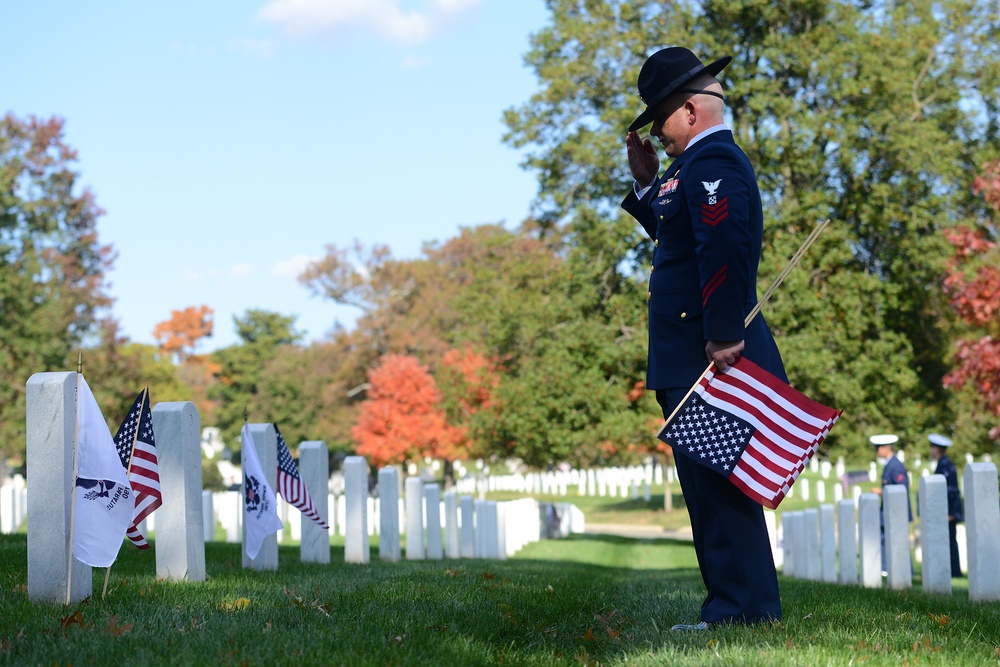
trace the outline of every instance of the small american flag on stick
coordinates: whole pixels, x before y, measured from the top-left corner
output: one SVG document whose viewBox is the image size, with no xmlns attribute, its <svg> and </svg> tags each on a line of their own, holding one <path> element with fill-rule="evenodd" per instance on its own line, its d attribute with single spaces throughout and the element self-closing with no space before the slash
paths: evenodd
<svg viewBox="0 0 1000 667">
<path fill-rule="evenodd" d="M 136 398 L 125 419 L 120 426 L 114 439 L 115 445 L 123 466 L 128 472 L 128 478 L 135 495 L 135 507 L 131 525 L 126 533 L 129 540 L 139 549 L 146 549 L 150 546 L 138 526 L 149 514 L 162 505 L 162 496 L 159 483 L 157 457 L 147 387 Z"/>
<path fill-rule="evenodd" d="M 277 476 L 277 493 L 287 502 L 300 510 L 304 516 L 313 520 L 323 529 L 329 529 L 328 525 L 320 516 L 300 476 L 298 468 L 291 455 L 276 423 L 273 423 L 277 438 L 278 469 Z"/>
<path fill-rule="evenodd" d="M 707 372 L 658 434 L 659 438 L 689 458 L 724 475 L 746 495 L 771 510 L 776 508 L 842 413 L 810 399 L 742 356 L 723 373 Z"/>
</svg>

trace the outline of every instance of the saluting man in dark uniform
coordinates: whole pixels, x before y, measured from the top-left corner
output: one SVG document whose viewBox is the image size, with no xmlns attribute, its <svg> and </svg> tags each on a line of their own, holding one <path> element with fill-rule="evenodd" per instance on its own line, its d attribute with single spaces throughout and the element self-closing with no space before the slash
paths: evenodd
<svg viewBox="0 0 1000 667">
<path fill-rule="evenodd" d="M 930 434 L 928 438 L 930 445 L 930 456 L 937 462 L 934 473 L 945 476 L 947 491 L 949 536 L 951 560 L 951 577 L 962 577 L 956 533 L 956 524 L 964 521 L 963 503 L 959 491 L 957 470 L 954 464 L 947 455 L 947 448 L 953 444 L 951 440 L 945 436 L 938 434 Z"/>
<path fill-rule="evenodd" d="M 895 434 L 882 434 L 870 437 L 870 442 L 875 449 L 878 463 L 883 466 L 881 481 L 881 486 L 873 489 L 875 493 L 881 496 L 885 487 L 890 485 L 901 484 L 905 487 L 908 511 L 908 519 L 911 523 L 913 519 L 909 490 L 909 479 L 907 471 L 904 465 L 896 456 L 896 450 L 895 446 L 899 439 Z M 881 513 L 882 543 L 882 565 L 883 575 L 885 575 L 886 565 L 886 553 L 884 527 L 885 521 L 884 502 L 883 498 L 883 509 Z"/>
<path fill-rule="evenodd" d="M 757 302 L 756 285 L 763 230 L 762 203 L 753 167 L 722 120 L 726 96 L 716 77 L 733 59 L 728 55 L 706 65 L 687 48 L 671 47 L 652 54 L 640 70 L 637 88 L 646 108 L 627 130 L 626 147 L 634 184 L 621 206 L 640 222 L 654 244 L 648 299 L 649 341 L 646 389 L 654 390 L 665 417 L 670 414 L 713 359 L 721 373 L 742 354 L 780 379 L 787 381 L 780 355 L 763 317 L 758 315 L 746 329 L 743 320 Z M 782 618 L 777 579 L 762 507 L 745 496 L 726 478 L 678 453 L 675 463 L 691 521 L 694 545 L 707 594 L 701 608 L 701 623 L 674 625 L 675 630 L 702 630 L 719 623 L 758 623 Z M 651 122 L 650 134 L 673 161 L 660 176 L 656 147 L 636 132 Z"/>
</svg>

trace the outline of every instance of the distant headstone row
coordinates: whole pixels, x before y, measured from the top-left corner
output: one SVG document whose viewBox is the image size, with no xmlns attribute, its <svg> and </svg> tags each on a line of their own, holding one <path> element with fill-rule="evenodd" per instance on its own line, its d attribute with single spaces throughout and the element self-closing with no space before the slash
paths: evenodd
<svg viewBox="0 0 1000 667">
<path fill-rule="evenodd" d="M 650 500 L 651 487 L 663 485 L 664 480 L 664 467 L 650 463 L 646 465 L 579 470 L 574 469 L 524 473 L 492 474 L 464 478 L 456 483 L 457 492 L 483 496 L 487 492 L 505 491 L 558 496 L 566 496 L 572 493 L 579 496 L 615 497 Z M 672 469 L 668 469 L 667 482 L 672 481 Z"/>
<path fill-rule="evenodd" d="M 344 466 L 344 493 L 335 500 L 328 494 L 328 454 L 325 442 L 311 441 L 300 444 L 300 476 L 311 497 L 333 501 L 315 503 L 321 521 L 337 528 L 345 538 L 345 562 L 368 563 L 371 556 L 369 534 L 379 533 L 379 559 L 398 562 L 404 534 L 406 559 L 477 558 L 505 559 L 544 534 L 557 535 L 583 530 L 582 514 L 573 507 L 541 506 L 535 499 L 492 502 L 449 490 L 441 497 L 439 485 L 413 477 L 405 479 L 405 498 L 399 498 L 399 473 L 394 467 L 377 471 L 381 498 L 370 498 L 368 463 L 363 457 L 347 457 Z M 72 557 L 70 533 L 77 401 L 76 373 L 43 373 L 32 376 L 27 384 L 27 490 L 22 482 L 7 493 L 12 510 L 1 527 L 11 533 L 25 517 L 28 521 L 28 595 L 33 602 L 77 602 L 92 594 L 91 568 Z M 156 531 L 156 575 L 162 579 L 196 581 L 205 580 L 204 543 L 213 539 L 218 516 L 228 539 L 243 541 L 243 568 L 262 570 L 278 569 L 277 533 L 266 535 L 255 557 L 248 557 L 245 530 L 247 505 L 242 492 L 209 493 L 202 490 L 199 414 L 191 402 L 155 404 L 151 413 L 156 438 L 163 505 L 146 519 L 146 528 Z M 299 537 L 302 562 L 330 562 L 329 531 L 311 520 L 300 521 L 296 515 L 290 530 Z M 268 487 L 276 489 L 277 435 L 272 424 L 249 424 L 249 434 Z M 26 501 L 30 488 L 45 490 Z M 331 504 L 338 515 L 336 522 L 328 519 Z M 280 503 L 277 510 L 287 513 L 287 504 Z M 567 517 L 560 528 L 557 518 Z"/>
<path fill-rule="evenodd" d="M 912 549 L 906 492 L 902 485 L 885 486 L 881 501 L 875 493 L 860 493 L 856 501 L 844 498 L 833 505 L 821 505 L 817 508 L 781 513 L 781 529 L 774 534 L 774 546 L 781 545 L 775 560 L 783 562 L 783 573 L 796 578 L 875 587 L 887 586 L 894 589 L 911 588 L 913 580 L 913 557 L 920 556 L 922 587 L 926 592 L 951 593 L 951 557 L 949 545 L 947 491 L 944 477 L 940 475 L 921 476 L 918 493 L 919 523 L 919 548 Z M 997 469 L 992 462 L 966 464 L 963 477 L 966 499 L 965 539 L 958 542 L 968 561 L 969 597 L 973 600 L 1000 600 L 1000 499 Z"/>
</svg>

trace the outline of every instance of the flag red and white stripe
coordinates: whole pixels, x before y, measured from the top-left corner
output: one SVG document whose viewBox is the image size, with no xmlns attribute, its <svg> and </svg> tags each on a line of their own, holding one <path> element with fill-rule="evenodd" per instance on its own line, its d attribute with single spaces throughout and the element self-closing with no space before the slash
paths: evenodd
<svg viewBox="0 0 1000 667">
<path fill-rule="evenodd" d="M 328 525 L 319 514 L 299 473 L 298 467 L 291 455 L 276 423 L 273 424 L 277 437 L 277 458 L 278 462 L 277 481 L 277 493 L 288 503 L 299 509 L 304 516 L 314 521 L 323 529 L 329 529 Z"/>
<path fill-rule="evenodd" d="M 722 373 L 708 372 L 671 420 L 657 435 L 680 452 L 724 475 L 746 495 L 768 508 L 776 508 L 842 413 L 810 399 L 747 359 L 741 358 Z"/>
<path fill-rule="evenodd" d="M 135 495 L 135 503 L 132 522 L 126 534 L 129 540 L 141 550 L 150 547 L 138 525 L 156 509 L 162 505 L 162 494 L 160 488 L 158 472 L 158 462 L 152 423 L 148 387 L 138 395 L 114 438 L 116 447 L 123 466 L 128 470 L 128 478 Z"/>
</svg>

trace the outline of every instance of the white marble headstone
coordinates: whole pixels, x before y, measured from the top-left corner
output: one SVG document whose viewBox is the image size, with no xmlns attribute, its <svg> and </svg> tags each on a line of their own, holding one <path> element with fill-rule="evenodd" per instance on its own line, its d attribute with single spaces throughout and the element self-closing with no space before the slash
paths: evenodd
<svg viewBox="0 0 1000 667">
<path fill-rule="evenodd" d="M 345 532 L 345 562 L 351 563 L 366 564 L 370 562 L 370 556 L 367 509 L 368 505 L 368 465 L 365 457 L 349 456 L 344 459 L 344 496 L 345 514 L 344 518 Z"/>
<path fill-rule="evenodd" d="M 966 530 L 968 545 L 968 564 L 969 598 L 975 601 L 1000 600 L 1000 504 L 998 493 L 997 467 L 992 462 L 969 463 L 963 472 L 965 490 Z"/>
<path fill-rule="evenodd" d="M 192 402 L 167 402 L 154 405 L 151 412 L 158 462 L 158 471 L 163 503 L 147 520 L 156 517 L 156 572 L 158 578 L 168 580 L 204 581 L 206 574 L 202 484 L 200 415 Z M 276 451 L 273 459 L 275 469 L 267 479 L 274 489 L 276 465 Z M 277 548 L 275 542 L 273 558 L 274 570 L 277 566 Z"/>
<path fill-rule="evenodd" d="M 378 470 L 378 481 L 380 505 L 380 522 L 379 551 L 380 559 L 384 561 L 395 562 L 400 560 L 401 552 L 400 537 L 399 496 L 399 473 L 395 467 L 384 467 Z"/>
<path fill-rule="evenodd" d="M 951 570 L 947 499 L 947 484 L 943 475 L 929 475 L 920 479 L 918 492 L 920 513 L 920 536 L 922 560 L 922 587 L 925 592 L 951 594 Z"/>
<path fill-rule="evenodd" d="M 880 588 L 882 584 L 881 567 L 881 537 L 880 518 L 881 512 L 879 496 L 873 493 L 861 493 L 858 499 L 858 542 L 861 585 L 865 587 Z"/>
</svg>

